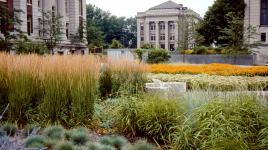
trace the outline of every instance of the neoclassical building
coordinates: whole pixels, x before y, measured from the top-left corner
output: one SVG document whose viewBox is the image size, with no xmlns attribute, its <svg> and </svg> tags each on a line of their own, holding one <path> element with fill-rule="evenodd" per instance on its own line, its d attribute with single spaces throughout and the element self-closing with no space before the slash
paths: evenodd
<svg viewBox="0 0 268 150">
<path fill-rule="evenodd" d="M 258 61 L 257 64 L 261 64 L 262 65 L 266 64 L 267 61 L 268 63 L 268 0 L 245 0 L 246 5 L 247 4 L 245 12 L 245 22 L 244 20 L 245 27 L 252 26 L 257 28 L 257 34 L 256 34 L 254 39 L 250 39 L 251 44 L 252 43 L 258 41 L 262 44 L 257 48 L 253 50 L 258 51 L 256 54 L 257 58 L 255 59 Z"/>
<path fill-rule="evenodd" d="M 76 53 L 84 54 L 89 53 L 85 43 L 71 44 L 70 39 L 70 35 L 78 32 L 79 25 L 86 20 L 86 0 L 0 0 L 0 5 L 8 5 L 9 10 L 21 10 L 25 13 L 19 13 L 19 18 L 23 22 L 17 28 L 26 33 L 29 39 L 34 40 L 42 40 L 43 36 L 40 30 L 40 23 L 42 16 L 42 11 L 47 12 L 49 11 L 53 13 L 57 14 L 61 16 L 62 30 L 61 41 L 59 45 L 55 49 L 55 53 L 63 54 L 67 54 Z"/>
<path fill-rule="evenodd" d="M 188 8 L 183 6 L 182 4 L 178 4 L 172 1 L 168 1 L 161 4 L 151 8 L 148 10 L 144 12 L 138 12 L 137 15 L 137 47 L 140 48 L 142 44 L 147 43 L 149 43 L 153 45 L 157 48 L 161 48 L 172 51 L 177 49 L 178 45 L 178 41 L 182 38 L 181 30 L 178 23 L 182 18 L 187 17 L 193 17 L 197 21 L 201 19 L 200 15 Z M 194 45 L 190 46 L 191 47 Z"/>
</svg>

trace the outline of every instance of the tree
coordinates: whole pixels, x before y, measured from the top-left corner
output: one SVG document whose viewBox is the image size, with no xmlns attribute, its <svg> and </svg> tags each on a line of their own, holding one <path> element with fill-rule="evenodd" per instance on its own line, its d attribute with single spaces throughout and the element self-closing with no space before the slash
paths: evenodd
<svg viewBox="0 0 268 150">
<path fill-rule="evenodd" d="M 111 43 L 110 48 L 119 49 L 117 48 L 121 48 L 124 46 L 120 43 L 121 42 L 115 39 L 113 39 L 112 44 Z"/>
<path fill-rule="evenodd" d="M 203 44 L 208 46 L 211 44 L 222 45 L 227 44 L 229 43 L 229 39 L 219 38 L 221 37 L 226 33 L 221 32 L 221 29 L 224 29 L 228 24 L 227 15 L 232 12 L 233 16 L 239 18 L 244 18 L 246 4 L 245 4 L 244 0 L 216 0 L 206 13 L 203 21 L 200 22 L 199 27 L 197 30 L 199 34 L 203 36 L 204 40 Z M 241 28 L 242 32 L 243 28 Z"/>
<path fill-rule="evenodd" d="M 22 31 L 18 28 L 17 27 L 22 24 L 22 20 L 20 20 L 19 15 L 21 13 L 25 13 L 21 10 L 16 10 L 18 9 L 10 10 L 9 10 L 8 6 L 4 4 L 5 5 L 0 5 L 0 25 L 1 29 L 0 30 L 2 34 L 2 36 L 0 36 L 0 51 L 2 50 L 7 51 L 11 50 L 12 42 L 15 43 L 17 39 L 18 40 L 22 38 L 24 39 L 27 38 Z"/>
<path fill-rule="evenodd" d="M 56 15 L 52 12 L 50 11 L 46 11 L 48 12 L 42 12 L 42 18 L 40 21 L 41 25 L 40 23 L 39 29 L 43 35 L 43 39 L 48 49 L 52 52 L 53 52 L 54 48 L 61 42 L 62 38 L 63 37 L 61 37 L 63 33 L 62 30 L 63 30 L 62 26 L 63 26 L 61 21 L 62 17 L 58 15 Z"/>
</svg>

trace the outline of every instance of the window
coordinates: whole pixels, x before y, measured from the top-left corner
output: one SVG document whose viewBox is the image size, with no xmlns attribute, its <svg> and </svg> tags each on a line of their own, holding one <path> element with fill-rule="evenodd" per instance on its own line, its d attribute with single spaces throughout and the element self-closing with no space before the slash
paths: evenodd
<svg viewBox="0 0 268 150">
<path fill-rule="evenodd" d="M 175 35 L 173 34 L 171 35 L 170 36 L 170 40 L 173 41 L 175 40 Z"/>
<path fill-rule="evenodd" d="M 151 24 L 150 26 L 150 30 L 152 30 L 152 31 L 156 29 L 156 25 L 155 24 Z"/>
<path fill-rule="evenodd" d="M 139 30 L 143 31 L 144 30 L 144 26 L 142 24 L 140 28 L 142 28 Z"/>
<path fill-rule="evenodd" d="M 261 9 L 260 14 L 261 12 L 260 17 L 261 15 L 260 21 L 260 25 L 268 25 L 268 0 L 261 0 Z"/>
<path fill-rule="evenodd" d="M 165 34 L 161 34 L 160 36 L 160 40 L 163 41 L 165 40 Z"/>
<path fill-rule="evenodd" d="M 32 4 L 32 0 L 27 0 L 27 4 Z"/>
<path fill-rule="evenodd" d="M 165 44 L 162 44 L 160 45 L 161 49 L 165 49 Z"/>
<path fill-rule="evenodd" d="M 175 45 L 174 44 L 170 44 L 170 51 L 174 51 L 175 49 Z"/>
<path fill-rule="evenodd" d="M 41 0 L 38 0 L 38 8 L 41 8 L 42 7 L 41 2 L 42 4 Z"/>
<path fill-rule="evenodd" d="M 41 18 L 38 18 L 38 29 L 39 37 L 43 36 L 42 35 L 42 30 L 41 27 L 42 29 L 41 25 L 42 27 L 41 20 L 42 22 Z"/>
<path fill-rule="evenodd" d="M 175 30 L 175 24 L 173 23 L 172 22 L 169 26 L 170 31 L 171 30 Z"/>
<path fill-rule="evenodd" d="M 144 41 L 144 37 L 141 37 L 141 41 Z"/>
<path fill-rule="evenodd" d="M 32 23 L 32 19 L 29 15 L 27 18 L 27 32 L 30 37 L 31 33 L 33 33 Z"/>
<path fill-rule="evenodd" d="M 69 37 L 69 23 L 66 23 L 66 36 L 68 40 Z"/>
<path fill-rule="evenodd" d="M 160 30 L 165 30 L 165 24 L 161 23 L 160 26 Z"/>
<path fill-rule="evenodd" d="M 151 41 L 155 41 L 156 40 L 156 36 L 155 35 L 151 35 Z"/>
<path fill-rule="evenodd" d="M 261 33 L 261 42 L 266 42 L 266 33 Z"/>
</svg>

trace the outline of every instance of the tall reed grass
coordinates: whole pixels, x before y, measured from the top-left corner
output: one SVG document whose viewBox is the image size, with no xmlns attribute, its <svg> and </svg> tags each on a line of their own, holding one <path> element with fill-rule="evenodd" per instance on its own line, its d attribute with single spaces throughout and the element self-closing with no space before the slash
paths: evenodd
<svg viewBox="0 0 268 150">
<path fill-rule="evenodd" d="M 94 110 L 94 104 L 99 95 L 99 89 L 100 68 L 101 64 L 105 64 L 112 72 L 112 77 L 113 81 L 110 86 L 112 87 L 117 86 L 112 91 L 117 94 L 120 89 L 131 89 L 130 92 L 134 91 L 139 88 L 143 88 L 143 83 L 138 81 L 145 81 L 144 78 L 143 71 L 144 65 L 133 62 L 121 61 L 123 62 L 102 59 L 94 56 L 52 56 L 22 55 L 16 55 L 14 56 L 2 53 L 0 56 L 0 99 L 1 107 L 10 103 L 10 107 L 8 117 L 9 121 L 19 121 L 19 123 L 36 122 L 43 124 L 52 123 L 56 122 L 68 126 L 82 125 L 87 123 L 91 120 Z M 117 75 L 117 79 L 113 77 Z M 135 80 L 141 76 L 142 78 Z"/>
</svg>

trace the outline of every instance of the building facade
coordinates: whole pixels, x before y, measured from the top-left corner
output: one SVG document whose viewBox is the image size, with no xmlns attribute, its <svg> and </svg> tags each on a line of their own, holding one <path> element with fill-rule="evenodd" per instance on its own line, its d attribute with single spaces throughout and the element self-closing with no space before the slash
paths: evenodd
<svg viewBox="0 0 268 150">
<path fill-rule="evenodd" d="M 22 23 L 16 27 L 26 34 L 28 38 L 34 41 L 43 40 L 44 36 L 40 30 L 40 22 L 43 16 L 43 12 L 51 12 L 58 15 L 62 17 L 61 20 L 62 27 L 61 36 L 61 41 L 59 45 L 54 49 L 54 53 L 62 54 L 66 54 L 77 53 L 84 54 L 89 53 L 85 43 L 80 43 L 72 44 L 70 40 L 70 35 L 75 35 L 78 31 L 79 27 L 86 19 L 86 0 L 0 0 L 0 5 L 7 4 L 10 10 L 20 10 L 24 13 L 19 13 L 19 19 L 22 20 Z"/>
<path fill-rule="evenodd" d="M 183 38 L 182 36 L 184 36 L 181 31 L 180 27 L 178 23 L 181 20 L 186 17 L 193 17 L 196 22 L 201 19 L 200 15 L 188 8 L 183 6 L 182 4 L 178 4 L 172 1 L 168 1 L 161 4 L 151 8 L 144 12 L 137 12 L 137 47 L 140 48 L 143 44 L 148 43 L 152 45 L 157 48 L 162 48 L 168 50 L 173 51 L 177 49 L 179 40 Z M 193 45 L 189 46 L 193 48 Z"/>
<path fill-rule="evenodd" d="M 261 65 L 265 65 L 268 60 L 268 0 L 245 0 L 246 5 L 247 4 L 245 12 L 245 19 L 244 21 L 245 27 L 251 26 L 256 28 L 257 30 L 257 34 L 248 42 L 252 43 L 256 42 L 260 42 L 261 45 L 257 48 L 256 48 L 252 50 L 257 51 L 256 56 L 257 64 Z"/>
</svg>

